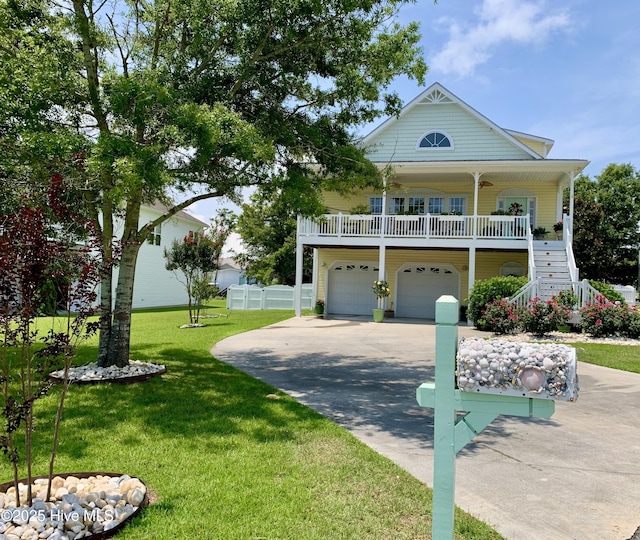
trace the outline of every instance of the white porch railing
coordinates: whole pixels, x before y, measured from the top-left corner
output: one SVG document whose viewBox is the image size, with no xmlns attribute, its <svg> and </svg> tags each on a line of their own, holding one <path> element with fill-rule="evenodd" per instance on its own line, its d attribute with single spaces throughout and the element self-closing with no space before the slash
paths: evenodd
<svg viewBox="0 0 640 540">
<path fill-rule="evenodd" d="M 318 219 L 299 218 L 298 236 L 351 237 L 363 237 L 448 238 L 507 239 L 526 240 L 529 235 L 529 216 L 513 216 L 495 215 L 485 216 L 429 214 L 421 215 L 363 215 L 327 214 Z"/>
<path fill-rule="evenodd" d="M 591 286 L 587 279 L 577 282 L 573 282 L 538 278 L 529 282 L 522 288 L 518 292 L 515 296 L 510 299 L 510 303 L 516 304 L 518 307 L 526 306 L 530 300 L 537 297 L 543 300 L 549 300 L 553 296 L 557 296 L 559 292 L 566 291 L 571 292 L 578 297 L 578 308 L 583 307 L 589 303 L 595 302 L 597 296 L 601 294 L 598 290 Z"/>
</svg>

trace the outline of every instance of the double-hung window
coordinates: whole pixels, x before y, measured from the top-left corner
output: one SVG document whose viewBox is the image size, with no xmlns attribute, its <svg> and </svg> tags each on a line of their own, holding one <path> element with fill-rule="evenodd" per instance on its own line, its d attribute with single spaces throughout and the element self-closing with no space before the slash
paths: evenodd
<svg viewBox="0 0 640 540">
<path fill-rule="evenodd" d="M 148 235 L 147 239 L 147 243 L 151 245 L 161 246 L 161 224 L 160 224 L 156 226 L 155 226 L 154 230 Z"/>
</svg>

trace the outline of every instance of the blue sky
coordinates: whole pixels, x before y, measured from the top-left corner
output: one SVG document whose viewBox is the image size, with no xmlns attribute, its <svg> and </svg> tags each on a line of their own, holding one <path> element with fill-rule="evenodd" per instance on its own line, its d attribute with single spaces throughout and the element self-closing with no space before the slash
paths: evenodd
<svg viewBox="0 0 640 540">
<path fill-rule="evenodd" d="M 592 161 L 584 173 L 594 178 L 610 163 L 630 163 L 640 170 L 640 0 L 618 0 L 610 4 L 599 0 L 442 0 L 435 4 L 430 0 L 419 0 L 414 4 L 405 6 L 400 13 L 401 22 L 420 21 L 422 36 L 421 43 L 429 70 L 425 81 L 426 87 L 437 81 L 501 127 L 549 138 L 556 142 L 548 158 L 586 159 Z M 406 103 L 417 96 L 424 88 L 407 79 L 398 79 L 392 87 Z M 201 202 L 189 210 L 206 222 L 221 207 L 232 207 L 228 201 Z M 232 247 L 239 248 L 235 238 Z"/>
</svg>

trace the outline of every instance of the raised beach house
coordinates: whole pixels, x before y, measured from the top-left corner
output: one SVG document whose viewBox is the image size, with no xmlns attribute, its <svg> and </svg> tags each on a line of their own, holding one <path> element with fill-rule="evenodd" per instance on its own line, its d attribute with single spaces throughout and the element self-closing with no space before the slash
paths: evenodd
<svg viewBox="0 0 640 540">
<path fill-rule="evenodd" d="M 464 305 L 474 281 L 500 275 L 527 275 L 532 283 L 557 289 L 556 283 L 579 282 L 572 249 L 573 181 L 590 162 L 582 159 L 549 159 L 553 140 L 500 127 L 436 82 L 405 106 L 399 116 L 388 119 L 363 139 L 370 159 L 382 169 L 391 166 L 392 172 L 381 192 L 365 191 L 346 198 L 330 191 L 323 195 L 328 212 L 322 219 L 299 219 L 297 235 L 297 285 L 302 285 L 302 246 L 314 247 L 314 281 L 317 299 L 324 299 L 327 315 L 370 315 L 377 303 L 371 288 L 374 280 L 387 279 L 392 292 L 385 305 L 399 317 L 434 319 L 435 300 L 445 293 L 455 296 Z M 563 191 L 568 187 L 569 203 L 563 211 Z M 300 300 L 297 296 L 296 313 L 300 315 Z"/>
</svg>

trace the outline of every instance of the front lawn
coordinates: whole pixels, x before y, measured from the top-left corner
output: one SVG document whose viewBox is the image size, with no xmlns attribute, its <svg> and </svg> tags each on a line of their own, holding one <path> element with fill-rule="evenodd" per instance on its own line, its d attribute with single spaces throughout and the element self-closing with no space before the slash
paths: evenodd
<svg viewBox="0 0 640 540">
<path fill-rule="evenodd" d="M 167 373 L 148 382 L 129 385 L 108 384 L 72 387 L 67 398 L 56 467 L 57 472 L 108 471 L 139 476 L 153 493 L 155 502 L 116 537 L 123 539 L 199 539 L 208 540 L 297 539 L 430 539 L 431 490 L 386 458 L 380 456 L 343 429 L 284 394 L 211 357 L 210 350 L 216 340 L 292 317 L 289 311 L 236 311 L 228 318 L 204 319 L 206 328 L 178 329 L 189 320 L 185 309 L 139 311 L 133 314 L 131 358 L 166 364 Z M 34 474 L 45 474 L 56 392 L 38 402 Z M 464 512 L 456 511 L 456 539 L 498 539 L 502 536 Z M 79 364 L 96 360 L 96 339 L 80 349 Z M 0 462 L 0 481 L 10 480 L 10 466 L 6 460 Z M 207 313 L 223 312 L 223 302 L 215 302 Z"/>
<path fill-rule="evenodd" d="M 578 360 L 584 362 L 635 373 L 640 373 L 640 346 L 628 345 L 613 345 L 597 343 L 579 342 L 577 343 L 568 343 L 576 349 Z"/>
</svg>

